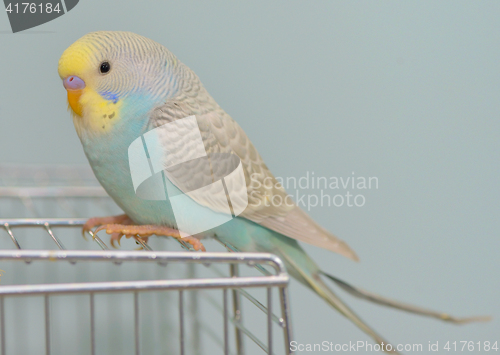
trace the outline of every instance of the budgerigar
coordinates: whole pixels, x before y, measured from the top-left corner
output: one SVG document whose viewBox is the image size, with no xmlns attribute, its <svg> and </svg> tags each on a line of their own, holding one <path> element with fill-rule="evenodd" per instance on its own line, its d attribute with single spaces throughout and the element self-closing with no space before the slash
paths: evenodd
<svg viewBox="0 0 500 355">
<path fill-rule="evenodd" d="M 112 244 L 122 236 L 146 238 L 154 234 L 175 237 L 189 243 L 197 250 L 205 250 L 200 239 L 214 236 L 239 251 L 271 252 L 282 258 L 290 275 L 311 289 L 380 344 L 387 342 L 368 326 L 331 291 L 320 277 L 326 276 L 354 295 L 385 305 L 454 322 L 465 322 L 484 318 L 457 319 L 445 314 L 425 310 L 385 299 L 349 285 L 323 272 L 299 245 L 300 241 L 330 250 L 357 261 L 357 256 L 346 244 L 314 222 L 309 216 L 293 203 L 270 203 L 288 199 L 285 190 L 279 185 L 242 129 L 215 101 L 205 89 L 196 75 L 163 46 L 151 40 L 129 32 L 95 32 L 86 35 L 75 42 L 61 55 L 58 71 L 66 89 L 75 127 L 93 171 L 105 190 L 124 211 L 125 215 L 90 219 L 83 229 L 98 227 L 112 234 Z M 200 181 L 207 178 L 213 183 L 223 163 L 213 158 L 218 154 L 227 154 L 238 157 L 244 177 L 245 201 L 249 205 L 239 213 L 232 212 L 234 218 L 211 229 L 194 234 L 182 232 L 175 221 L 188 216 L 194 221 L 197 217 L 193 209 L 185 208 L 185 214 L 173 211 L 172 196 L 155 199 L 140 197 L 131 173 L 130 148 L 139 139 L 145 140 L 148 132 L 164 126 L 164 135 L 158 134 L 156 139 L 171 139 L 163 145 L 173 144 L 168 125 L 188 117 L 197 125 L 201 139 L 207 155 L 205 160 L 208 170 L 189 162 L 176 170 L 183 180 L 175 182 L 175 173 L 161 175 L 160 183 L 169 183 L 185 193 L 192 181 Z M 191 138 L 182 135 L 183 125 L 176 127 L 179 140 L 169 153 L 153 159 L 154 152 L 149 152 L 149 161 L 174 158 L 183 160 L 181 154 L 192 154 L 195 148 L 190 148 Z M 218 209 L 208 195 L 204 194 L 190 195 L 189 199 L 207 208 Z"/>
</svg>

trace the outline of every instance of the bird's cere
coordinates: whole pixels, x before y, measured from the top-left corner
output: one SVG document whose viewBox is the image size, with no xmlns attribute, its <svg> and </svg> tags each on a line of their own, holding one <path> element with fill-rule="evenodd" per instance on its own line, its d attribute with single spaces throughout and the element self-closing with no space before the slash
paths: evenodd
<svg viewBox="0 0 500 355">
<path fill-rule="evenodd" d="M 85 83 L 83 80 L 76 76 L 69 76 L 63 80 L 63 84 L 66 90 L 81 90 L 85 88 Z"/>
</svg>

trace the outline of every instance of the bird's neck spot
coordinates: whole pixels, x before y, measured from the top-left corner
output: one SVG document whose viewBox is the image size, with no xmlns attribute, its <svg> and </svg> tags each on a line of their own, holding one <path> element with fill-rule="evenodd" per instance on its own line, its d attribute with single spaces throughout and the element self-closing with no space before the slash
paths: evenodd
<svg viewBox="0 0 500 355">
<path fill-rule="evenodd" d="M 83 117 L 78 121 L 79 128 L 93 134 L 98 134 L 109 133 L 113 127 L 120 119 L 121 108 L 123 103 L 119 100 L 118 96 L 109 94 L 105 97 L 102 93 L 98 93 L 94 91 L 87 91 L 81 97 L 80 102 L 83 108 Z"/>
</svg>

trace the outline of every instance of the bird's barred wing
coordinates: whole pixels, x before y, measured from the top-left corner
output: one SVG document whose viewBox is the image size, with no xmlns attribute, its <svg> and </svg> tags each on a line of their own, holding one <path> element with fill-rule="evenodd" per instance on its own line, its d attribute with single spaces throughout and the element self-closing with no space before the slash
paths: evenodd
<svg viewBox="0 0 500 355">
<path fill-rule="evenodd" d="M 240 126 L 206 93 L 205 96 L 199 94 L 196 98 L 185 95 L 169 101 L 152 111 L 150 119 L 150 130 L 189 116 L 195 116 L 207 155 L 208 165 L 206 159 L 194 159 L 170 170 L 170 179 L 183 192 L 190 191 L 197 186 L 206 186 L 226 175 L 234 169 L 234 161 L 214 158 L 223 154 L 232 154 L 239 158 L 244 173 L 246 185 L 238 188 L 246 189 L 248 204 L 240 216 L 291 238 L 333 251 L 357 261 L 357 257 L 347 244 L 320 226 L 295 204 L 267 167 L 259 154 Z M 210 196 L 210 191 L 206 190 L 204 194 L 191 196 L 197 203 L 220 212 L 226 206 L 219 206 Z M 181 147 L 177 147 L 179 155 L 184 153 L 191 143 L 185 136 Z"/>
</svg>

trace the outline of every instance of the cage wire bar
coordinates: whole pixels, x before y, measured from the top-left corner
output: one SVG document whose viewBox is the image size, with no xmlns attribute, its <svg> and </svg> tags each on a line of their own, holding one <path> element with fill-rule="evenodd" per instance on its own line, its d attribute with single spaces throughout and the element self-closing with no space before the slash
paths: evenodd
<svg viewBox="0 0 500 355">
<path fill-rule="evenodd" d="M 236 355 L 245 355 L 244 337 L 251 340 L 267 354 L 275 354 L 272 326 L 274 322 L 283 330 L 284 350 L 286 354 L 292 354 L 289 344 L 292 338 L 288 292 L 289 277 L 282 262 L 277 256 L 266 253 L 242 253 L 194 252 L 190 245 L 177 240 L 185 252 L 154 251 L 143 239 L 137 238 L 143 249 L 142 251 L 112 251 L 99 236 L 89 232 L 91 238 L 102 250 L 93 251 L 83 250 L 67 250 L 52 228 L 81 228 L 87 219 L 79 218 L 0 218 L 0 223 L 14 245 L 16 249 L 10 250 L 0 250 L 0 261 L 17 261 L 29 264 L 35 261 L 68 262 L 72 264 L 83 262 L 110 262 L 119 265 L 124 262 L 153 263 L 164 266 L 168 263 L 201 264 L 208 267 L 213 264 L 229 264 L 229 277 L 214 269 L 218 277 L 212 278 L 196 278 L 156 280 L 91 282 L 46 284 L 0 285 L 0 355 L 7 355 L 6 350 L 5 298 L 33 295 L 44 296 L 45 336 L 45 355 L 51 355 L 50 310 L 50 296 L 65 294 L 88 294 L 90 310 L 90 347 L 92 355 L 96 355 L 95 314 L 95 295 L 99 293 L 122 292 L 133 293 L 134 334 L 135 354 L 140 355 L 139 293 L 150 291 L 166 290 L 178 292 L 179 329 L 179 347 L 181 355 L 186 354 L 185 341 L 185 310 L 184 291 L 197 290 L 220 289 L 222 293 L 222 309 L 223 325 L 222 334 L 224 355 L 232 354 L 229 343 L 230 323 L 234 328 Z M 17 174 L 12 174 L 12 167 L 0 166 L 0 188 L 0 199 L 19 199 L 28 210 L 34 211 L 32 199 L 57 199 L 58 203 L 64 204 L 64 199 L 72 198 L 109 199 L 101 186 L 93 186 L 93 177 L 85 169 L 75 172 L 75 168 L 57 167 L 60 173 L 53 174 L 54 168 L 43 169 L 21 166 L 15 166 Z M 242 324 L 241 300 L 242 296 L 266 315 L 267 339 L 262 341 Z M 14 233 L 17 228 L 41 228 L 54 244 L 56 250 L 25 250 Z M 246 277 L 240 276 L 238 267 L 244 263 L 259 270 L 263 275 Z M 20 177 L 27 180 L 34 173 L 41 173 L 42 179 L 46 186 L 33 186 L 32 181 L 24 182 L 16 185 Z M 266 290 L 265 305 L 245 290 L 247 288 L 262 288 Z M 273 288 L 278 290 L 281 316 L 274 315 L 272 307 Z M 231 292 L 233 309 L 230 317 L 228 292 Z M 54 186 L 47 183 L 53 180 L 63 181 L 62 186 Z M 216 239 L 220 243 L 230 252 L 238 251 L 233 247 L 223 243 Z M 270 272 L 261 265 L 270 266 L 275 274 Z M 68 184 L 67 175 L 73 176 L 69 183 L 78 182 L 75 184 Z"/>
<path fill-rule="evenodd" d="M 0 286 L 0 318 L 2 346 L 2 355 L 5 353 L 4 297 L 11 296 L 44 295 L 44 301 L 46 344 L 46 354 L 50 354 L 50 323 L 49 296 L 57 294 L 88 293 L 90 306 L 90 322 L 92 345 L 92 354 L 95 354 L 94 294 L 101 292 L 134 292 L 135 346 L 135 354 L 140 355 L 139 342 L 139 324 L 138 320 L 139 310 L 139 291 L 175 290 L 179 291 L 180 341 L 180 353 L 184 355 L 184 310 L 183 291 L 195 289 L 223 289 L 224 325 L 224 354 L 229 354 L 228 343 L 228 324 L 227 295 L 227 289 L 232 289 L 234 293 L 238 288 L 261 287 L 267 288 L 267 322 L 268 340 L 266 346 L 252 335 L 248 336 L 253 340 L 268 354 L 272 354 L 272 329 L 273 317 L 271 304 L 272 300 L 271 294 L 273 286 L 279 288 L 282 310 L 282 317 L 278 323 L 283 328 L 285 344 L 287 350 L 291 334 L 287 305 L 287 288 L 289 277 L 284 268 L 282 261 L 274 255 L 263 253 L 208 253 L 176 252 L 122 251 L 86 251 L 18 250 L 13 252 L 0 250 L 0 261 L 22 261 L 97 262 L 101 261 L 170 262 L 197 263 L 229 263 L 232 267 L 244 263 L 258 263 L 270 265 L 276 270 L 276 275 L 266 275 L 255 277 L 240 277 L 199 279 L 93 282 L 25 285 L 10 285 Z M 237 329 L 248 335 L 248 330 L 240 324 L 240 319 L 235 317 L 232 321 Z M 239 355 L 244 353 L 240 343 L 237 350 Z"/>
</svg>

